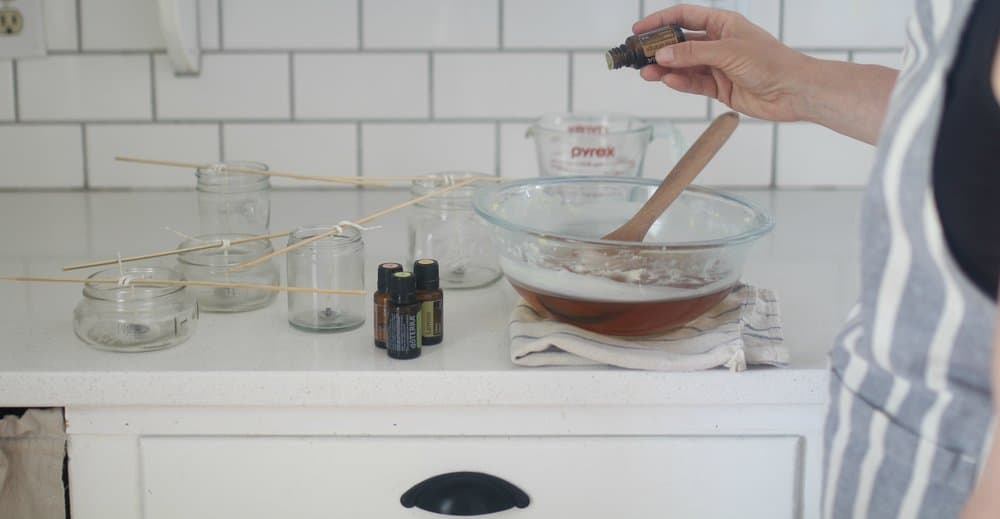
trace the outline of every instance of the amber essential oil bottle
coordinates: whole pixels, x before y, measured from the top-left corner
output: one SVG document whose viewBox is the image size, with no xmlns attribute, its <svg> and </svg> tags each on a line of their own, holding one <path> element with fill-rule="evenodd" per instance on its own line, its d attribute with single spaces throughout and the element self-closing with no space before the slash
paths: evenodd
<svg viewBox="0 0 1000 519">
<path fill-rule="evenodd" d="M 374 294 L 373 298 L 374 304 L 374 314 L 373 318 L 374 332 L 374 345 L 379 348 L 386 349 L 386 327 L 388 316 L 389 292 L 389 279 L 391 275 L 397 272 L 402 272 L 402 265 L 398 263 L 383 263 L 378 266 L 377 283 L 377 290 Z"/>
<path fill-rule="evenodd" d="M 443 292 L 440 287 L 439 280 L 439 263 L 432 259 L 421 259 L 414 263 L 413 270 L 416 280 L 416 297 L 421 306 L 422 344 L 426 346 L 440 344 L 443 340 Z"/>
<path fill-rule="evenodd" d="M 422 333 L 420 327 L 420 306 L 416 299 L 415 278 L 411 272 L 399 272 L 393 274 L 390 281 L 390 303 L 388 309 L 388 318 L 386 332 L 387 353 L 389 357 L 397 359 L 412 359 L 420 356 L 422 345 Z"/>
<path fill-rule="evenodd" d="M 616 69 L 624 67 L 630 67 L 638 69 L 655 62 L 655 54 L 658 49 L 685 41 L 685 37 L 680 26 L 676 25 L 667 25 L 657 29 L 628 37 L 623 44 L 606 52 L 607 65 L 609 69 Z"/>
</svg>

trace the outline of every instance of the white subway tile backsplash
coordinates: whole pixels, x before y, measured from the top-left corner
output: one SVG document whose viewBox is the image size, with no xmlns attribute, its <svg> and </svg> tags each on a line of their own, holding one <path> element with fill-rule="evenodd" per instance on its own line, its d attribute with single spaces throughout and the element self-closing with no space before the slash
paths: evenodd
<svg viewBox="0 0 1000 519">
<path fill-rule="evenodd" d="M 124 156 L 205 163 L 219 161 L 218 124 L 144 124 L 93 124 L 86 127 L 87 165 L 90 187 L 106 188 L 195 187 L 194 171 L 173 167 L 144 165 L 118 161 L 115 156 Z"/>
<path fill-rule="evenodd" d="M 642 79 L 637 71 L 630 69 L 608 70 L 603 55 L 599 53 L 573 53 L 573 111 L 582 112 L 609 111 L 626 113 L 647 118 L 688 117 L 704 118 L 707 113 L 707 102 L 705 97 L 677 92 L 658 82 L 648 82 Z"/>
<path fill-rule="evenodd" d="M 165 46 L 159 23 L 157 3 L 152 1 L 120 0 L 81 0 L 80 4 L 81 33 L 83 50 L 146 50 L 161 49 Z"/>
<path fill-rule="evenodd" d="M 20 119 L 27 121 L 56 121 L 79 120 L 95 121 L 114 120 L 144 120 L 152 117 L 149 55 L 56 55 L 41 59 L 19 60 L 17 66 L 17 84 Z"/>
<path fill-rule="evenodd" d="M 839 134 L 818 125 L 806 123 L 792 123 L 778 125 L 777 158 L 777 185 L 783 187 L 800 186 L 820 186 L 853 187 L 865 185 L 870 175 L 874 153 L 872 146 Z"/>
<path fill-rule="evenodd" d="M 335 54 L 331 55 L 301 54 L 294 55 L 295 92 L 295 117 L 300 119 L 319 118 L 426 118 L 429 113 L 428 55 L 407 53 L 399 54 L 381 54 Z"/>
<path fill-rule="evenodd" d="M 748 20 L 761 27 L 774 36 L 779 38 L 781 9 L 781 0 L 691 0 L 687 1 L 671 0 L 644 0 L 644 16 L 677 4 L 684 3 L 729 10 L 738 12 L 744 15 Z"/>
<path fill-rule="evenodd" d="M 13 63 L 9 60 L 0 60 L 0 121 L 13 121 L 15 118 L 15 109 L 13 68 Z"/>
<path fill-rule="evenodd" d="M 155 55 L 156 106 L 158 119 L 286 119 L 290 117 L 289 55 L 283 54 L 209 54 L 202 56 L 202 66 L 199 76 L 175 76 L 166 55 Z"/>
<path fill-rule="evenodd" d="M 526 133 L 531 123 L 501 123 L 500 128 L 500 175 L 505 178 L 529 178 L 539 176 L 539 172 L 536 149 L 534 139 L 527 137 Z"/>
<path fill-rule="evenodd" d="M 620 44 L 631 32 L 631 28 L 639 13 L 639 0 L 505 0 L 503 8 L 503 45 L 507 48 L 543 48 L 547 49 L 592 48 L 606 49 Z"/>
<path fill-rule="evenodd" d="M 772 177 L 773 125 L 769 123 L 743 122 L 694 183 L 705 185 L 740 186 L 771 186 Z M 651 144 L 644 167 L 644 176 L 654 178 L 663 178 L 676 162 L 679 157 L 670 148 L 665 141 L 655 140 Z M 687 149 L 707 127 L 706 123 L 680 123 L 676 125 L 684 141 L 683 149 Z"/>
<path fill-rule="evenodd" d="M 42 4 L 45 27 L 46 44 L 48 51 L 78 51 L 78 36 L 76 0 L 43 0 Z"/>
<path fill-rule="evenodd" d="M 363 49 L 402 49 L 423 48 L 440 49 L 455 48 L 470 49 L 497 48 L 499 40 L 498 5 L 499 0 L 426 0 L 418 2 L 400 2 L 396 0 L 363 0 Z"/>
<path fill-rule="evenodd" d="M 371 123 L 362 125 L 362 163 L 365 176 L 410 176 L 442 171 L 468 170 L 494 174 L 496 157 L 495 140 L 495 125 L 491 123 L 460 124 L 456 123 L 412 123 L 390 124 Z"/>
<path fill-rule="evenodd" d="M 357 151 L 356 124 L 278 123 L 274 124 L 225 124 L 223 130 L 225 160 L 243 160 L 263 162 L 273 170 L 323 176 L 357 176 Z M 339 187 L 344 185 L 323 182 L 305 181 L 272 177 L 272 185 L 279 187 L 306 187 L 310 186 Z"/>
<path fill-rule="evenodd" d="M 568 58 L 567 54 L 547 53 L 438 53 L 433 56 L 434 116 L 443 118 L 484 117 L 534 117 L 547 112 L 559 112 L 568 110 Z"/>
<path fill-rule="evenodd" d="M 902 50 L 890 52 L 862 51 L 854 52 L 852 61 L 856 63 L 880 65 L 896 69 L 900 69 L 903 64 L 903 59 Z"/>
<path fill-rule="evenodd" d="M 913 8 L 914 0 L 822 0 L 796 1 L 784 2 L 784 42 L 794 47 L 849 47 L 860 48 L 883 47 L 902 47 L 904 40 L 905 24 Z"/>
<path fill-rule="evenodd" d="M 220 48 L 220 21 L 219 17 L 220 5 L 220 0 L 198 0 L 199 32 L 199 42 L 201 50 L 216 50 Z"/>
<path fill-rule="evenodd" d="M 75 125 L 36 125 L 0 126 L 0 155 L 5 157 L 4 167 L 0 173 L 0 188 L 78 188 L 84 186 L 84 173 L 81 126 Z"/>
<path fill-rule="evenodd" d="M 223 20 L 223 47 L 227 49 L 272 49 L 357 48 L 358 44 L 358 0 L 296 0 L 292 2 L 276 2 L 269 0 L 222 0 Z"/>
</svg>

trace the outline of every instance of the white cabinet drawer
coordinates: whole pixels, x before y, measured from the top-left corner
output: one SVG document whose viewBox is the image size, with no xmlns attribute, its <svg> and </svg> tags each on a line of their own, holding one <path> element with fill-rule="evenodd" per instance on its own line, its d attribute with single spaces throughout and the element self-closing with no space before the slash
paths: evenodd
<svg viewBox="0 0 1000 519">
<path fill-rule="evenodd" d="M 185 518 L 194 519 L 297 517 L 302 519 L 424 517 L 445 517 L 414 508 L 403 508 L 399 497 L 417 483 L 438 474 L 471 470 L 497 476 L 521 488 L 530 498 L 530 505 L 501 512 L 495 516 L 516 518 L 700 518 L 765 517 L 769 519 L 793 518 L 798 510 L 799 439 L 795 437 L 450 437 L 416 438 L 382 437 L 153 437 L 140 439 L 145 519 Z"/>
</svg>

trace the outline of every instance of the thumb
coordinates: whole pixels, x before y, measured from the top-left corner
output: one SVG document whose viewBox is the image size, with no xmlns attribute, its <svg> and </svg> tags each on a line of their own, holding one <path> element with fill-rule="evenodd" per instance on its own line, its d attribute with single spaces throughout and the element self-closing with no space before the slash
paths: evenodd
<svg viewBox="0 0 1000 519">
<path fill-rule="evenodd" d="M 739 51 L 737 46 L 733 44 L 733 40 L 714 40 L 710 41 L 687 41 L 658 49 L 655 56 L 657 64 L 665 67 L 682 68 L 701 66 L 707 66 L 724 70 L 727 63 L 731 63 L 733 58 Z"/>
</svg>

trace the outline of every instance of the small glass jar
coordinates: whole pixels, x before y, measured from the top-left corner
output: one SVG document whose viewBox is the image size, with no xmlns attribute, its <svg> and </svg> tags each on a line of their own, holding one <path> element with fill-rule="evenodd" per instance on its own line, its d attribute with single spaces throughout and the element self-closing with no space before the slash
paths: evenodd
<svg viewBox="0 0 1000 519">
<path fill-rule="evenodd" d="M 158 350 L 177 345 L 188 339 L 194 332 L 198 318 L 198 307 L 195 297 L 187 286 L 170 286 L 156 287 L 144 286 L 86 283 L 83 289 L 83 298 L 74 310 L 74 331 L 79 338 L 89 345 L 101 350 L 121 352 L 138 352 Z M 178 272 L 164 267 L 129 267 L 124 270 L 124 274 L 133 280 L 149 279 L 168 280 L 184 280 Z M 119 278 L 123 275 L 117 267 L 93 273 L 90 278 Z"/>
<path fill-rule="evenodd" d="M 255 235 L 268 234 L 270 220 L 270 181 L 268 176 L 241 172 L 233 172 L 220 168 L 201 168 L 196 171 L 198 199 L 201 234 L 227 234 L 234 233 Z M 221 164 L 263 171 L 269 171 L 265 164 L 255 162 L 231 161 Z"/>
<path fill-rule="evenodd" d="M 341 227 L 341 232 L 290 251 L 286 254 L 288 286 L 329 289 L 364 290 L 364 245 L 360 231 L 353 227 Z M 291 325 L 301 330 L 323 332 L 352 330 L 364 324 L 366 312 L 366 298 L 360 296 L 297 292 L 288 292 L 288 317 Z M 330 230 L 330 226 L 312 225 L 299 228 L 289 236 L 288 246 Z"/>
<path fill-rule="evenodd" d="M 270 260 L 248 268 L 230 271 L 231 267 L 260 257 L 274 251 L 269 240 L 256 240 L 224 247 L 217 247 L 178 254 L 178 269 L 188 280 L 244 284 L 277 285 L 280 281 L 280 274 L 274 261 Z M 277 291 L 230 287 L 206 287 L 192 286 L 188 288 L 195 294 L 202 311 L 228 313 L 251 311 L 268 306 L 276 299 Z M 180 244 L 178 248 L 187 248 L 224 240 L 236 241 L 251 236 L 243 234 L 218 234 L 199 236 Z"/>
<path fill-rule="evenodd" d="M 472 196 L 479 185 L 475 183 L 445 193 L 414 205 L 409 220 L 409 265 L 416 259 L 427 258 L 437 259 L 440 266 L 440 284 L 442 288 L 471 288 L 485 286 L 499 279 L 501 272 L 496 251 L 488 229 L 472 209 Z M 443 172 L 413 182 L 411 193 L 416 197 L 470 178 L 494 178 L 489 175 L 471 172 Z"/>
</svg>

